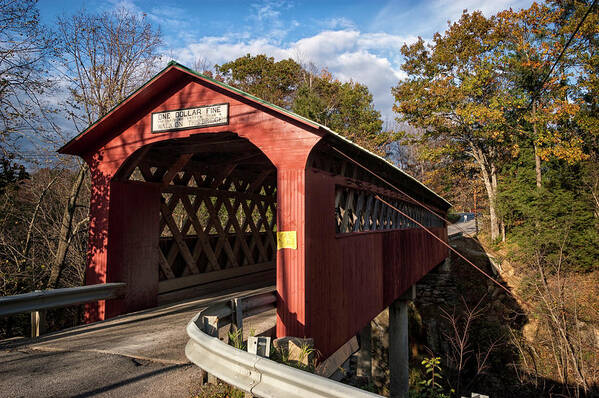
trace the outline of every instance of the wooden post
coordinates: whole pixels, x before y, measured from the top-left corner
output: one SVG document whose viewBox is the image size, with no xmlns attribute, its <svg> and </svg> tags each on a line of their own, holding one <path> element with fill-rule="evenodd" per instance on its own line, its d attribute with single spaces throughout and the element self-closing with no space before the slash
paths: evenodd
<svg viewBox="0 0 599 398">
<path fill-rule="evenodd" d="M 357 377 L 362 380 L 367 384 L 370 384 L 372 380 L 372 365 L 371 342 L 371 323 L 369 322 L 360 332 L 360 349 L 358 354 L 357 373 Z"/>
<path fill-rule="evenodd" d="M 110 227 L 107 231 L 107 240 L 106 245 L 107 255 L 106 282 L 121 281 L 127 283 L 126 294 L 123 299 L 107 301 L 105 305 L 105 317 L 108 318 L 125 313 L 153 307 L 157 304 L 158 285 L 160 262 L 158 249 L 159 245 L 159 230 L 161 198 L 159 186 L 148 184 L 134 184 L 126 182 L 112 181 L 109 214 L 109 223 Z"/>
<path fill-rule="evenodd" d="M 306 301 L 305 247 L 304 241 L 305 207 L 306 198 L 305 183 L 306 170 L 299 168 L 277 168 L 277 233 L 279 237 L 281 231 L 287 232 L 289 244 L 285 247 L 277 245 L 277 272 L 276 270 L 278 300 L 277 301 L 277 320 L 276 337 L 291 336 L 308 336 L 305 308 Z"/>
</svg>

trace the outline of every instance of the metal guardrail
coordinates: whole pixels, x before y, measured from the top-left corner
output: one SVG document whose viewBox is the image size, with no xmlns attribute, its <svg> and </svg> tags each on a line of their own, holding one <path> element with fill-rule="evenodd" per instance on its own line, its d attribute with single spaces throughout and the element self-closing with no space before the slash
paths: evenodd
<svg viewBox="0 0 599 398">
<path fill-rule="evenodd" d="M 45 331 L 45 310 L 48 309 L 81 304 L 101 300 L 111 299 L 121 297 L 124 293 L 124 289 L 127 283 L 107 283 L 105 284 L 100 284 L 77 287 L 45 290 L 16 295 L 0 297 L 0 316 L 10 315 L 27 312 L 31 312 L 31 332 L 30 337 L 35 338 Z"/>
<path fill-rule="evenodd" d="M 34 292 L 10 296 L 0 297 L 0 316 L 10 315 L 20 313 L 30 312 L 47 309 L 86 303 L 94 301 L 116 298 L 121 296 L 126 285 L 125 283 L 108 283 L 104 284 L 100 284 L 69 288 L 54 289 Z"/>
<path fill-rule="evenodd" d="M 227 319 L 233 318 L 233 322 L 242 327 L 243 316 L 259 313 L 273 307 L 277 297 L 272 293 L 263 294 L 232 300 L 231 305 L 224 303 L 216 304 L 203 310 L 192 319 L 186 327 L 190 339 L 185 348 L 187 358 L 212 376 L 253 395 L 266 398 L 320 398 L 329 397 L 338 398 L 351 397 L 364 398 L 381 396 L 310 373 L 234 348 L 219 339 L 219 329 L 229 323 Z"/>
</svg>

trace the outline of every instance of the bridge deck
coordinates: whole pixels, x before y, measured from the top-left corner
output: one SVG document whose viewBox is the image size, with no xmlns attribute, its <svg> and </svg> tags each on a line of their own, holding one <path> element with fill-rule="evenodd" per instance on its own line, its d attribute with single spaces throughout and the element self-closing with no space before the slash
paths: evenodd
<svg viewBox="0 0 599 398">
<path fill-rule="evenodd" d="M 43 337 L 35 341 L 22 339 L 0 342 L 0 396 L 5 397 L 42 397 L 141 396 L 174 396 L 189 397 L 198 386 L 199 369 L 189 363 L 184 354 L 184 347 L 188 340 L 185 328 L 190 319 L 203 308 L 212 303 L 253 292 L 257 293 L 265 289 L 233 292 L 169 305 L 114 318 L 110 320 L 70 329 Z M 252 327 L 261 331 L 259 326 Z"/>
</svg>

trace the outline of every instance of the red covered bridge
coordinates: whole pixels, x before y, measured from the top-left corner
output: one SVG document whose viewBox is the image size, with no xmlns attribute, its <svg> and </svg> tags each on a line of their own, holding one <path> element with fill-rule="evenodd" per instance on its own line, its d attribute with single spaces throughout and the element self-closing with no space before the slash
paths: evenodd
<svg viewBox="0 0 599 398">
<path fill-rule="evenodd" d="M 277 314 L 277 336 L 314 337 L 315 347 L 328 357 L 448 255 L 447 248 L 405 217 L 373 197 L 376 193 L 447 241 L 446 224 L 407 197 L 419 200 L 444 217 L 450 204 L 422 184 L 390 164 L 321 125 L 171 62 L 167 67 L 100 120 L 60 149 L 61 153 L 79 155 L 90 165 L 92 180 L 90 236 L 86 283 L 127 282 L 125 298 L 88 307 L 88 320 L 98 320 L 218 290 L 239 286 L 276 284 L 278 293 Z M 401 189 L 407 196 L 399 193 L 349 159 L 358 162 Z"/>
</svg>

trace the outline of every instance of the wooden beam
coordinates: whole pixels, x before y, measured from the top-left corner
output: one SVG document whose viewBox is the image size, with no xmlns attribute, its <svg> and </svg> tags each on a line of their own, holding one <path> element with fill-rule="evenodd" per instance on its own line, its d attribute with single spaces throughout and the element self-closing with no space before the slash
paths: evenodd
<svg viewBox="0 0 599 398">
<path fill-rule="evenodd" d="M 187 186 L 189 183 L 193 175 L 190 171 L 184 171 L 183 175 L 179 177 L 178 173 L 175 176 L 172 180 L 173 185 L 183 186 Z"/>
<path fill-rule="evenodd" d="M 237 166 L 237 163 L 232 163 L 227 166 L 216 176 L 215 176 L 214 180 L 211 185 L 211 188 L 215 189 L 222 184 L 225 179 L 230 175 Z"/>
<path fill-rule="evenodd" d="M 161 190 L 164 193 L 183 194 L 192 195 L 206 195 L 220 197 L 238 198 L 248 200 L 252 199 L 270 202 L 276 201 L 276 195 L 270 195 L 268 196 L 256 194 L 251 194 L 246 192 L 218 190 L 210 188 L 169 185 Z"/>
<path fill-rule="evenodd" d="M 268 262 L 227 269 L 206 273 L 177 278 L 173 280 L 167 280 L 159 282 L 158 291 L 159 294 L 212 282 L 219 280 L 227 279 L 244 275 L 271 270 L 276 268 L 275 262 Z"/>
<path fill-rule="evenodd" d="M 354 207 L 354 190 L 349 190 L 348 194 L 347 195 L 345 204 L 344 208 L 344 212 L 341 224 L 341 232 L 347 232 L 350 230 L 349 225 L 349 221 L 350 209 L 351 209 L 353 213 Z"/>
<path fill-rule="evenodd" d="M 223 200 L 220 196 L 216 201 L 214 205 L 211 200 L 204 201 L 204 203 L 210 216 L 210 219 L 207 225 L 206 229 L 208 230 L 208 226 L 212 223 L 216 230 L 218 235 L 219 235 L 218 239 L 223 241 L 224 249 L 231 263 L 235 266 L 239 265 L 236 258 L 228 240 L 228 235 L 223 228 L 221 224 L 218 216 L 218 212 L 216 209 L 221 207 Z M 230 219 L 235 219 L 235 213 L 233 213 L 233 217 L 231 217 L 231 213 L 228 213 Z"/>
<path fill-rule="evenodd" d="M 231 174 L 231 176 L 242 177 L 253 180 L 258 177 L 265 168 L 268 168 L 274 171 L 277 169 L 265 158 L 260 162 L 238 162 L 236 168 Z M 193 173 L 198 172 L 205 174 L 213 175 L 221 172 L 223 163 L 224 164 L 232 163 L 229 161 L 221 163 L 217 160 L 213 162 L 208 159 L 204 161 L 199 161 L 194 159 L 190 159 L 187 164 L 183 167 L 182 171 L 189 171 Z M 163 157 L 152 159 L 149 153 L 139 164 L 142 165 L 147 169 L 150 167 L 164 167 L 168 169 L 173 163 L 168 158 Z"/>
<path fill-rule="evenodd" d="M 166 203 L 167 206 L 172 215 L 172 213 L 176 207 L 179 200 L 180 193 L 176 192 L 173 192 L 171 196 Z M 162 233 L 166 224 L 165 219 L 164 217 L 161 217 L 160 222 L 159 229 L 159 233 L 162 237 Z M 162 198 L 164 199 L 164 195 Z"/>
<path fill-rule="evenodd" d="M 185 195 L 181 196 L 181 201 L 195 230 L 201 245 L 205 254 L 208 259 L 209 263 L 212 267 L 212 269 L 216 270 L 221 269 L 219 265 L 209 241 L 204 230 L 197 217 L 197 210 L 194 211 L 194 207 L 189 200 L 188 196 Z M 193 256 L 195 262 L 200 254 L 198 252 L 198 256 Z M 210 198 L 206 198 L 207 200 L 211 200 Z"/>
<path fill-rule="evenodd" d="M 205 157 L 203 161 L 192 159 L 184 166 L 183 170 L 196 171 L 205 171 L 211 173 L 220 172 L 224 164 L 236 163 L 239 165 L 245 165 L 248 161 L 247 165 L 255 166 L 257 169 L 261 164 L 274 170 L 274 168 L 268 159 L 263 153 L 258 151 L 248 154 L 246 150 L 243 156 L 235 158 L 230 157 L 230 155 L 235 153 L 222 153 L 222 155 L 228 155 L 230 158 L 224 158 L 220 157 L 216 159 L 209 157 Z M 142 163 L 152 166 L 164 167 L 168 169 L 172 164 L 170 158 L 163 155 L 159 157 L 156 156 L 152 157 L 150 153 L 144 158 Z M 256 176 L 260 173 L 252 173 L 252 175 Z M 262 160 L 259 162 L 256 160 Z"/>
<path fill-rule="evenodd" d="M 254 244 L 258 247 L 258 250 L 263 261 L 267 261 L 268 257 L 265 249 L 263 245 L 259 231 L 254 222 L 252 217 L 253 209 L 256 205 L 254 201 L 250 201 L 250 206 L 247 205 L 247 201 L 241 201 L 242 207 L 245 214 L 246 215 L 244 224 L 241 231 L 245 231 L 245 225 L 249 225 L 251 231 Z"/>
<path fill-rule="evenodd" d="M 143 178 L 147 182 L 156 182 L 153 178 L 153 174 L 150 169 L 151 165 L 145 162 L 140 162 L 138 165 Z"/>
<path fill-rule="evenodd" d="M 248 190 L 249 193 L 253 193 L 259 188 L 263 185 L 264 180 L 275 170 L 272 169 L 266 169 L 261 172 L 251 184 Z"/>
<path fill-rule="evenodd" d="M 231 139 L 222 139 L 209 142 L 195 143 L 172 143 L 165 145 L 155 146 L 155 153 L 157 154 L 163 151 L 169 153 L 175 152 L 181 154 L 185 154 L 189 153 L 193 154 L 202 152 L 213 149 L 215 146 L 219 145 L 223 147 L 231 147 L 232 144 L 241 144 L 236 146 L 244 145 L 245 146 L 254 146 L 248 140 L 237 138 Z"/>
<path fill-rule="evenodd" d="M 230 142 L 216 145 L 204 146 L 203 147 L 190 145 L 186 146 L 174 146 L 154 147 L 147 155 L 147 159 L 154 163 L 159 163 L 171 160 L 173 156 L 185 154 L 208 156 L 218 156 L 256 152 L 263 153 L 251 144 L 243 142 Z"/>
<path fill-rule="evenodd" d="M 199 270 L 188 247 L 175 222 L 170 211 L 167 206 L 163 203 L 161 203 L 161 212 L 167 225 L 169 228 L 185 262 L 192 273 L 198 274 Z"/>
<path fill-rule="evenodd" d="M 244 231 L 238 221 L 236 216 L 228 218 L 234 227 L 236 237 L 240 243 L 246 257 L 246 259 L 249 263 L 253 263 L 253 259 L 251 251 L 244 236 Z M 228 199 L 224 199 L 223 202 L 229 214 L 236 215 L 237 209 L 233 207 Z M 245 214 L 246 218 L 251 216 L 251 214 Z"/>
<path fill-rule="evenodd" d="M 368 194 L 368 197 L 365 210 L 364 213 L 364 221 L 363 230 L 372 230 L 371 224 L 371 220 L 375 220 L 372 217 L 373 210 L 372 207 L 374 199 L 374 197 L 372 194 Z"/>
<path fill-rule="evenodd" d="M 135 169 L 143 159 L 148 152 L 151 148 L 151 145 L 146 145 L 141 149 L 129 158 L 125 166 L 119 173 L 118 180 L 123 181 L 128 180 Z"/>
<path fill-rule="evenodd" d="M 255 158 L 260 157 L 264 157 L 267 159 L 265 154 L 258 150 L 257 151 L 248 153 L 235 157 L 228 157 L 228 158 L 216 161 L 210 161 L 206 166 L 213 167 L 220 166 L 229 164 L 233 164 L 237 165 L 246 160 Z"/>
<path fill-rule="evenodd" d="M 197 214 L 198 211 L 201 205 L 203 199 L 201 196 L 195 195 L 194 198 L 192 209 L 194 214 L 198 215 Z M 184 222 L 181 231 L 183 234 L 188 235 L 187 233 L 192 225 L 192 221 L 191 220 L 188 216 Z M 187 195 L 182 195 L 185 196 Z"/>
<path fill-rule="evenodd" d="M 175 278 L 175 276 L 170 265 L 167 260 L 162 251 L 159 247 L 157 249 L 159 253 L 159 261 L 160 267 L 167 279 L 171 279 Z"/>
<path fill-rule="evenodd" d="M 168 186 L 177 173 L 181 171 L 188 162 L 193 156 L 193 154 L 182 154 L 168 169 L 168 170 L 162 179 L 163 186 Z"/>
</svg>

